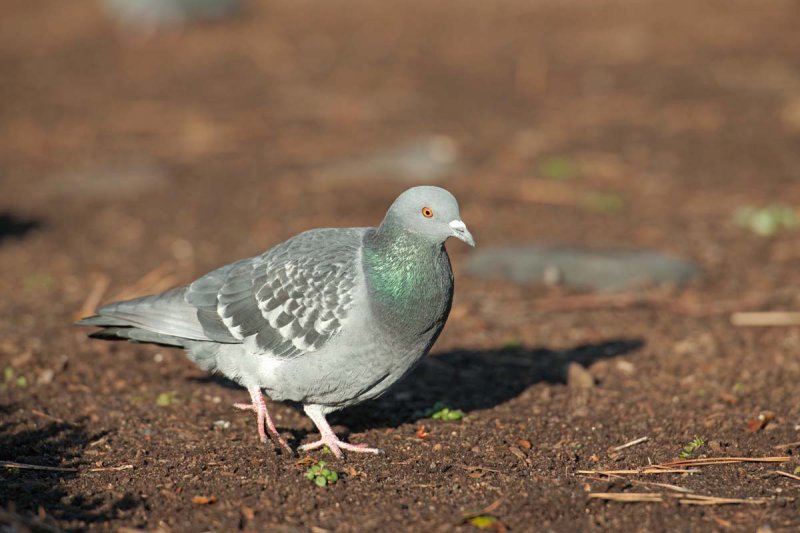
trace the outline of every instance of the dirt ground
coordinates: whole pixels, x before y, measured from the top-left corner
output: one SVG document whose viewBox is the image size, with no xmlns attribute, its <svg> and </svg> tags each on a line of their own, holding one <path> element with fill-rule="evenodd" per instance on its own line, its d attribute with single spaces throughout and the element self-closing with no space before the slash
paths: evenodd
<svg viewBox="0 0 800 533">
<path fill-rule="evenodd" d="M 6 0 L 0 22 L 0 326 L 0 459 L 64 470 L 2 469 L 0 522 L 41 530 L 280 531 L 471 531 L 483 525 L 493 531 L 800 531 L 800 480 L 774 472 L 800 473 L 800 327 L 746 328 L 730 325 L 731 312 L 800 308 L 798 232 L 762 237 L 734 224 L 734 212 L 745 205 L 800 204 L 800 11 L 794 1 L 440 1 L 252 1 L 234 18 L 190 25 L 151 36 L 123 34 L 93 1 Z M 166 289 L 313 227 L 376 225 L 393 198 L 411 182 L 385 177 L 326 177 L 320 167 L 430 134 L 448 135 L 460 148 L 460 169 L 439 183 L 455 193 L 479 246 L 534 242 L 652 247 L 697 261 L 706 275 L 684 290 L 594 298 L 564 290 L 479 279 L 464 273 L 465 245 L 449 243 L 457 281 L 453 313 L 432 354 L 407 380 L 383 397 L 332 417 L 338 432 L 386 450 L 382 457 L 349 455 L 344 462 L 313 452 L 341 475 L 337 483 L 320 489 L 304 477 L 308 464 L 258 444 L 252 415 L 233 410 L 246 391 L 196 369 L 178 349 L 90 340 L 72 322 L 94 304 Z M 780 457 L 782 462 L 700 466 L 678 473 L 601 475 L 584 470 L 632 470 L 674 461 L 696 435 L 704 442 L 689 458 Z M 292 406 L 270 405 L 281 431 L 295 445 L 314 436 L 313 424 Z M 624 201 L 614 209 L 593 208 L 573 199 L 596 190 Z M 595 493 L 654 493 L 656 502 L 621 503 L 589 497 Z M 427 411 L 438 401 L 468 414 L 460 421 L 433 420 Z M 556 158 L 569 166 L 572 180 L 548 181 L 546 163 Z M 739 499 L 726 505 L 698 505 L 695 495 Z M 617 451 L 611 449 L 642 437 L 648 440 Z"/>
</svg>

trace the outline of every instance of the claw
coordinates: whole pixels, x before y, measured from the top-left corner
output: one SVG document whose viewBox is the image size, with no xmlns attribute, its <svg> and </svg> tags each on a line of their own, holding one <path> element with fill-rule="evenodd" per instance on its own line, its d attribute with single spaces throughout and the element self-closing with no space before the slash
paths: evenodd
<svg viewBox="0 0 800 533">
<path fill-rule="evenodd" d="M 251 410 L 255 412 L 257 416 L 258 430 L 260 440 L 263 444 L 267 442 L 267 434 L 264 426 L 283 449 L 288 451 L 290 455 L 293 455 L 293 451 L 286 442 L 280 435 L 277 430 L 272 419 L 267 410 L 260 388 L 256 387 L 248 388 L 252 402 L 251 404 L 237 403 L 233 405 L 235 408 L 243 410 Z"/>
<path fill-rule="evenodd" d="M 339 439 L 331 428 L 319 406 L 312 405 L 304 406 L 305 413 L 310 417 L 317 427 L 321 435 L 319 440 L 304 445 L 299 448 L 302 451 L 308 451 L 327 446 L 336 457 L 340 459 L 343 458 L 343 450 L 361 453 L 383 454 L 382 450 L 369 447 L 365 444 L 353 444 L 347 443 Z"/>
</svg>

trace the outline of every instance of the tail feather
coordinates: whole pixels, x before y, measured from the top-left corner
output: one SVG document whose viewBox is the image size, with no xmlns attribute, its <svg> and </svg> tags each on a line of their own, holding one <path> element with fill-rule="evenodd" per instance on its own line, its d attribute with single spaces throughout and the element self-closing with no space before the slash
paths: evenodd
<svg viewBox="0 0 800 533">
<path fill-rule="evenodd" d="M 148 296 L 112 303 L 100 308 L 95 316 L 85 318 L 77 323 L 83 325 L 106 327 L 129 327 L 171 337 L 196 340 L 209 340 L 197 316 L 197 309 L 185 301 L 186 288 L 182 287 L 158 295 Z"/>
<path fill-rule="evenodd" d="M 185 340 L 178 337 L 162 334 L 134 327 L 106 327 L 90 334 L 88 337 L 107 340 L 127 340 L 135 342 L 150 343 L 176 347 L 185 347 Z"/>
<path fill-rule="evenodd" d="M 98 326 L 102 327 L 111 326 L 130 326 L 131 324 L 127 321 L 106 316 L 95 315 L 83 318 L 76 323 L 76 325 L 87 326 Z"/>
</svg>

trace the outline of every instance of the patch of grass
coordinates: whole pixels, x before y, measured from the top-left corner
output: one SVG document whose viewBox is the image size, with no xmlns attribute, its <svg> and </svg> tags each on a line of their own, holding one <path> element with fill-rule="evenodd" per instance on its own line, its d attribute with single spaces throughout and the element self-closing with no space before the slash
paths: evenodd
<svg viewBox="0 0 800 533">
<path fill-rule="evenodd" d="M 625 201 L 622 195 L 616 192 L 600 191 L 588 192 L 582 196 L 581 201 L 582 206 L 586 209 L 599 212 L 611 214 L 618 213 L 624 210 L 625 206 Z"/>
<path fill-rule="evenodd" d="M 738 226 L 748 229 L 758 235 L 767 237 L 774 235 L 783 230 L 795 228 L 800 225 L 800 220 L 795 210 L 787 206 L 777 204 L 762 207 L 748 206 L 741 207 L 734 213 L 734 220 Z"/>
<path fill-rule="evenodd" d="M 502 347 L 503 350 L 518 350 L 522 348 L 522 342 L 518 340 L 514 339 L 513 339 L 504 343 Z"/>
<path fill-rule="evenodd" d="M 705 439 L 699 436 L 695 436 L 683 449 L 679 454 L 680 457 L 684 459 L 688 459 L 692 457 L 695 452 L 700 448 L 705 445 Z"/>
<path fill-rule="evenodd" d="M 54 284 L 54 279 L 52 275 L 48 273 L 32 273 L 27 275 L 23 279 L 23 286 L 25 290 L 36 291 L 44 291 L 50 289 Z"/>
<path fill-rule="evenodd" d="M 489 515 L 477 515 L 479 516 L 474 516 L 468 519 L 469 523 L 474 526 L 480 529 L 489 529 L 494 527 L 499 521 L 496 517 Z"/>
<path fill-rule="evenodd" d="M 23 388 L 28 386 L 28 379 L 24 376 L 15 376 L 15 372 L 13 367 L 8 366 L 3 369 L 3 382 L 2 390 L 6 390 L 9 386 L 14 385 Z"/>
<path fill-rule="evenodd" d="M 156 405 L 160 407 L 164 407 L 169 406 L 177 402 L 177 391 L 169 391 L 167 392 L 163 392 L 159 394 L 156 400 Z"/>
<path fill-rule="evenodd" d="M 441 402 L 437 402 L 432 408 L 425 412 L 424 416 L 432 418 L 436 420 L 455 421 L 463 419 L 466 415 L 462 410 L 456 409 L 451 409 Z"/>
<path fill-rule="evenodd" d="M 576 168 L 573 162 L 568 158 L 561 156 L 552 156 L 544 159 L 539 163 L 538 167 L 539 173 L 547 179 L 555 181 L 561 181 L 573 178 L 576 174 Z"/>
<path fill-rule="evenodd" d="M 320 487 L 324 487 L 329 484 L 335 484 L 339 478 L 337 471 L 326 468 L 327 464 L 325 461 L 319 461 L 308 469 L 305 474 L 305 477 Z"/>
</svg>

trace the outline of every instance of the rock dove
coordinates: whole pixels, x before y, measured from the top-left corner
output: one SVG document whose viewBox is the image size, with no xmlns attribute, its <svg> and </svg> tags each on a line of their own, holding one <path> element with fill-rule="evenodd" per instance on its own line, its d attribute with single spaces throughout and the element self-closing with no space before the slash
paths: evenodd
<svg viewBox="0 0 800 533">
<path fill-rule="evenodd" d="M 267 431 L 291 454 L 291 450 L 277 431 L 264 402 L 262 390 L 273 400 L 299 402 L 319 430 L 321 439 L 299 447 L 304 451 L 326 446 L 340 459 L 343 451 L 381 453 L 378 449 L 341 441 L 325 419 L 328 413 L 377 397 L 410 372 L 434 344 L 448 317 L 453 295 L 453 274 L 444 243 L 451 235 L 474 247 L 475 241 L 461 218 L 457 201 L 449 191 L 433 186 L 418 186 L 405 191 L 393 202 L 379 227 L 314 229 L 297 235 L 257 256 L 232 263 L 209 273 L 186 286 L 165 293 L 112 303 L 97 310 L 97 315 L 82 319 L 78 324 L 103 327 L 89 336 L 104 339 L 124 339 L 186 348 L 189 358 L 206 370 L 219 372 L 248 389 L 252 403 L 235 405 L 256 412 L 261 443 L 266 443 Z"/>
<path fill-rule="evenodd" d="M 223 17 L 236 12 L 239 8 L 240 0 L 103 0 L 104 5 L 110 14 L 114 16 L 127 27 L 152 28 L 178 26 L 190 20 L 209 20 Z"/>
</svg>

